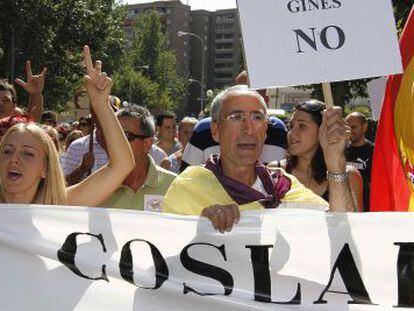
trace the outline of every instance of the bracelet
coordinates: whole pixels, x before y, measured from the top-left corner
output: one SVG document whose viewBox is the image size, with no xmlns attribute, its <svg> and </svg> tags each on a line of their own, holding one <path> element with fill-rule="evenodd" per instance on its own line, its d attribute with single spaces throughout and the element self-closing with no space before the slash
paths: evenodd
<svg viewBox="0 0 414 311">
<path fill-rule="evenodd" d="M 349 178 L 349 172 L 347 168 L 344 173 L 334 173 L 327 171 L 327 180 L 329 181 L 333 181 L 340 184 L 348 182 Z"/>
</svg>

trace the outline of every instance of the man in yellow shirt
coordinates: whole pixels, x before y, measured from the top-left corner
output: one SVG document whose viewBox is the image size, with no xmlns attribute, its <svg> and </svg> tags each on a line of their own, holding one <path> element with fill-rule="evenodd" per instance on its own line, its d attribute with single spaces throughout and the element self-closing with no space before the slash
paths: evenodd
<svg viewBox="0 0 414 311">
<path fill-rule="evenodd" d="M 266 137 L 267 122 L 266 111 L 266 105 L 262 96 L 255 91 L 251 91 L 244 85 L 238 85 L 229 88 L 217 95 L 212 104 L 212 136 L 220 144 L 220 156 L 214 156 L 206 163 L 205 167 L 188 167 L 171 185 L 165 196 L 163 207 L 163 212 L 191 215 L 200 215 L 208 217 L 212 222 L 214 227 L 220 231 L 231 230 L 233 224 L 239 220 L 241 210 L 247 210 L 263 208 L 275 208 L 281 203 L 294 203 L 297 208 L 304 204 L 321 209 L 328 209 L 327 202 L 302 185 L 292 176 L 279 169 L 272 171 L 262 165 L 258 162 Z M 327 155 L 325 160 L 328 168 L 331 210 L 341 212 L 350 211 L 354 209 L 352 197 L 349 186 L 343 153 L 347 141 L 349 137 L 349 128 L 341 116 L 341 108 L 335 107 L 324 112 L 324 121 L 320 129 L 321 145 Z"/>
</svg>

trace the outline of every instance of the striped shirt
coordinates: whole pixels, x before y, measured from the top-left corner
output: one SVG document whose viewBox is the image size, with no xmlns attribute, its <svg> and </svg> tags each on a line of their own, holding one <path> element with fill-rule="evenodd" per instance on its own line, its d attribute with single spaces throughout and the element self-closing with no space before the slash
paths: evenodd
<svg viewBox="0 0 414 311">
<path fill-rule="evenodd" d="M 61 159 L 61 165 L 65 176 L 69 175 L 77 168 L 81 165 L 84 156 L 89 150 L 90 135 L 88 135 L 73 141 Z M 108 157 L 106 152 L 101 146 L 96 139 L 96 135 L 94 133 L 93 138 L 93 151 L 95 160 L 94 164 L 92 168 L 92 172 L 97 170 L 108 162 Z M 85 175 L 83 178 L 86 178 L 86 173 Z"/>
</svg>

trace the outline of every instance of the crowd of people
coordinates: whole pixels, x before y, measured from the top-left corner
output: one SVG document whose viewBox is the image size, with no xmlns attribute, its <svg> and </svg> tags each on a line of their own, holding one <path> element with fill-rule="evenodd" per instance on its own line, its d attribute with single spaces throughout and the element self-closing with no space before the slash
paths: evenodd
<svg viewBox="0 0 414 311">
<path fill-rule="evenodd" d="M 186 116 L 178 122 L 174 113 L 167 111 L 154 117 L 145 107 L 133 104 L 117 107 L 111 104 L 111 79 L 103 72 L 100 60 L 93 63 L 88 46 L 83 49 L 86 68 L 85 85 L 91 106 L 91 114 L 70 124 L 59 123 L 57 113 L 43 110 L 43 93 L 46 69 L 37 75 L 33 75 L 30 62 L 26 66 L 27 81 L 16 81 L 29 95 L 28 109 L 24 112 L 18 105 L 15 87 L 7 82 L 0 82 L 0 133 L 2 137 L 0 147 L 0 202 L 14 204 L 46 204 L 96 206 L 205 216 L 210 219 L 214 227 L 222 232 L 230 229 L 240 218 L 240 212 L 244 210 L 283 207 L 307 208 L 338 212 L 369 211 L 370 172 L 374 144 L 366 139 L 367 119 L 362 113 L 354 112 L 343 118 L 341 107 L 328 107 L 318 100 L 310 100 L 297 105 L 286 126 L 280 119 L 266 115 L 268 101 L 265 90 L 249 90 L 246 71 L 237 76 L 235 85 L 225 89 L 213 99 L 210 116 L 201 120 Z"/>
</svg>

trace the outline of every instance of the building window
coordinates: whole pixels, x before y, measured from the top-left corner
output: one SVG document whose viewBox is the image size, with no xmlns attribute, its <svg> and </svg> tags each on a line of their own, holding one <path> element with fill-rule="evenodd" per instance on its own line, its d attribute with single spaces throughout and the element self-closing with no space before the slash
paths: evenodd
<svg viewBox="0 0 414 311">
<path fill-rule="evenodd" d="M 226 59 L 233 58 L 233 53 L 224 53 L 222 54 L 217 54 L 214 56 L 218 59 Z"/>
</svg>

